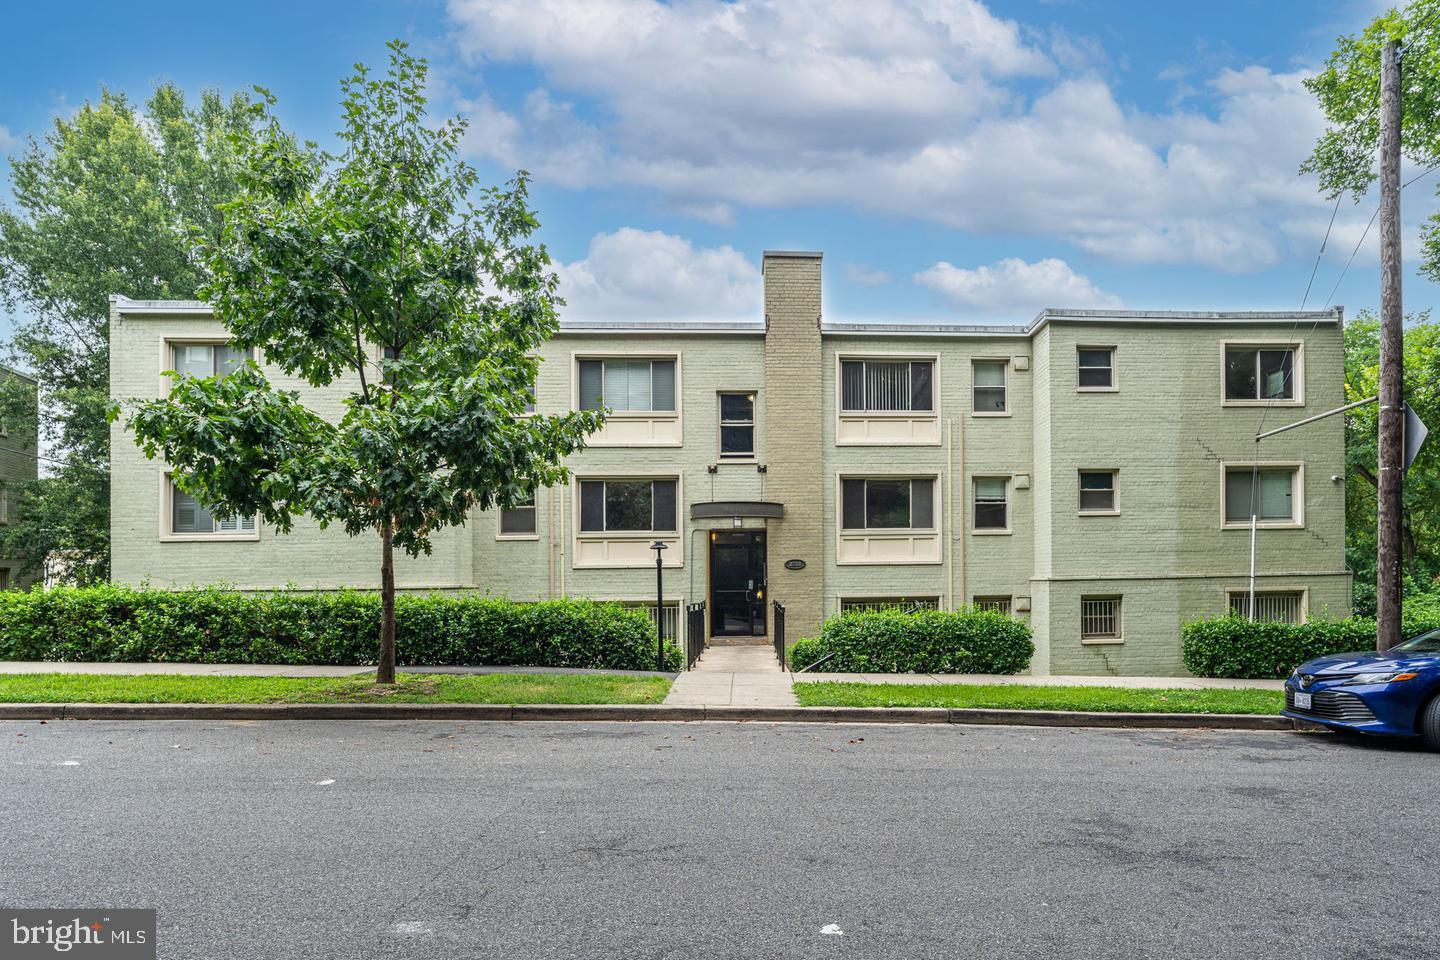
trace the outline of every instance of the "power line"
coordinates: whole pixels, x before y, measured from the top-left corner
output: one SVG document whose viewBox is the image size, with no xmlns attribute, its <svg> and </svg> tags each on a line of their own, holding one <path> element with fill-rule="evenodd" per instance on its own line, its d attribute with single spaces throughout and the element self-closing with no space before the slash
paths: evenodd
<svg viewBox="0 0 1440 960">
<path fill-rule="evenodd" d="M 1300 310 L 1304 310 L 1320 264 L 1327 246 L 1329 237 L 1337 216 L 1340 203 L 1344 196 L 1343 192 L 1337 194 L 1331 217 L 1328 224 L 1307 284 Z"/>
<path fill-rule="evenodd" d="M 1338 289 L 1375 222 L 1378 215 L 1379 209 L 1378 204 L 1365 229 L 1356 244 L 1347 262 L 1328 297 L 1325 305 L 1327 309 L 1333 301 Z M 1426 169 L 1402 184 L 1402 190 L 1421 179 L 1430 173 L 1440 168 L 1440 163 Z"/>
</svg>

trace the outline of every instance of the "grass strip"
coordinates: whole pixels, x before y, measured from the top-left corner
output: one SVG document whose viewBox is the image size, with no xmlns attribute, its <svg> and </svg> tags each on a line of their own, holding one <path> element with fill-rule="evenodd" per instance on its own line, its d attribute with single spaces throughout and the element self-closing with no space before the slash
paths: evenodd
<svg viewBox="0 0 1440 960">
<path fill-rule="evenodd" d="M 63 703 L 465 703 L 488 704 L 629 704 L 659 703 L 665 698 L 671 682 L 662 677 L 608 675 L 528 674 L 446 675 L 428 674 L 400 674 L 396 686 L 376 686 L 373 673 L 339 678 L 304 678 L 237 676 L 48 674 L 0 674 L 0 702 Z"/>
<path fill-rule="evenodd" d="M 886 707 L 933 707 L 1081 711 L 1091 712 L 1233 714 L 1262 715 L 1279 713 L 1285 704 L 1283 692 L 1251 689 L 1180 689 L 992 684 L 894 684 L 820 681 L 795 683 L 794 690 L 799 704 L 806 706 Z"/>
</svg>

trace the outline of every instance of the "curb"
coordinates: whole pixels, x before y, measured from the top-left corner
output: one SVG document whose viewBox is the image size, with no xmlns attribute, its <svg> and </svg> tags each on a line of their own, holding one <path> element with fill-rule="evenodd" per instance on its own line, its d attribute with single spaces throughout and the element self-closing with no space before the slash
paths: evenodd
<svg viewBox="0 0 1440 960">
<path fill-rule="evenodd" d="M 1079 728 L 1202 729 L 1253 731 L 1296 731 L 1304 728 L 1298 723 L 1282 716 L 1156 713 L 1112 713 L 993 709 L 723 706 L 517 704 L 299 704 L 69 703 L 0 703 L 0 720 L 394 720 L 683 722 L 706 721 L 805 723 L 903 723 L 1038 726 Z"/>
</svg>

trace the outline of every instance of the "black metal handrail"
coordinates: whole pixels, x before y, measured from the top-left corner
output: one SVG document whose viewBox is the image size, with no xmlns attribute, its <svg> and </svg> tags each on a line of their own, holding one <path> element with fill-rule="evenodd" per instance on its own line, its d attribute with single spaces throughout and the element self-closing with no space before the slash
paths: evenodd
<svg viewBox="0 0 1440 960">
<path fill-rule="evenodd" d="M 773 601 L 772 632 L 775 652 L 782 672 L 786 667 L 785 622 L 785 606 L 778 601 Z"/>
<path fill-rule="evenodd" d="M 686 669 L 693 669 L 695 663 L 703 652 L 705 644 L 706 616 L 706 605 L 703 601 L 686 607 L 686 628 L 685 637 L 686 659 Z"/>
</svg>

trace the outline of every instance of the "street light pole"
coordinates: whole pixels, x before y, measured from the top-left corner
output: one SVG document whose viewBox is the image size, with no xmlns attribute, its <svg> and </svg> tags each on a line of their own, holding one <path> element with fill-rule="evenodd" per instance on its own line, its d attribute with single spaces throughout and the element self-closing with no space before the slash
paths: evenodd
<svg viewBox="0 0 1440 960">
<path fill-rule="evenodd" d="M 662 563 L 663 551 L 668 547 L 663 541 L 657 540 L 652 545 L 651 549 L 655 551 L 655 559 L 657 583 L 656 617 L 657 631 L 657 671 L 663 672 L 665 668 L 664 646 L 665 634 L 663 611 L 663 582 Z"/>
</svg>

